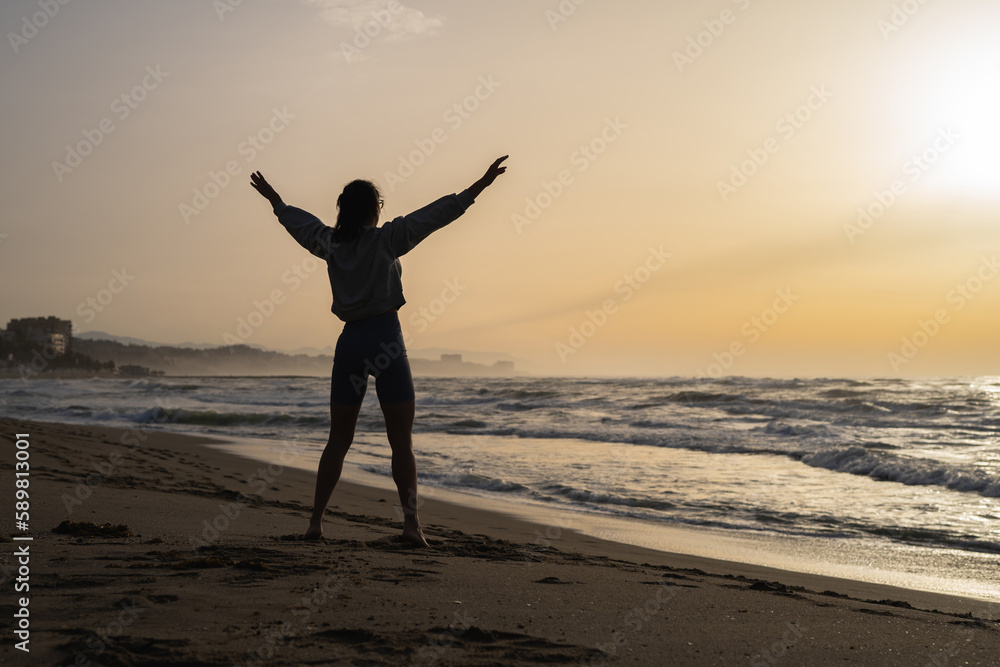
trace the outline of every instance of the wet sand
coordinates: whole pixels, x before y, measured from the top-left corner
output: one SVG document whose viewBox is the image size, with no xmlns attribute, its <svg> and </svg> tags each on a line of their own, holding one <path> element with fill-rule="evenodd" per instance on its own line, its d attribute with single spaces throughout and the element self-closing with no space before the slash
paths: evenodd
<svg viewBox="0 0 1000 667">
<path fill-rule="evenodd" d="M 17 650 L 10 632 L 0 651 L 0 660 L 13 664 L 186 665 L 416 664 L 465 665 L 570 664 L 749 665 L 994 665 L 1000 652 L 1000 610 L 986 602 L 650 550 L 604 541 L 565 530 L 549 543 L 543 527 L 497 513 L 429 498 L 420 510 L 429 549 L 416 549 L 400 541 L 395 493 L 342 481 L 327 512 L 326 537 L 318 542 L 301 541 L 311 503 L 313 474 L 247 459 L 202 446 L 211 440 L 156 431 L 0 420 L 4 451 L 4 494 L 10 504 L 2 520 L 4 594 L 0 600 L 3 616 L 11 620 L 21 595 L 30 597 L 30 654 Z M 30 434 L 30 592 L 14 594 L 12 586 L 17 570 L 13 522 L 14 435 Z"/>
</svg>

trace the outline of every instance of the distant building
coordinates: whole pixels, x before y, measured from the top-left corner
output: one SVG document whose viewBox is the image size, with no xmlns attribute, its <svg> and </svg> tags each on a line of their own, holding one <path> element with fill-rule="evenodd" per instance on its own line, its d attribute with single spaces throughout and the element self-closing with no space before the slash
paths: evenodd
<svg viewBox="0 0 1000 667">
<path fill-rule="evenodd" d="M 72 322 L 68 320 L 62 320 L 53 316 L 44 317 L 13 319 L 8 322 L 7 329 L 8 335 L 26 340 L 44 346 L 51 346 L 55 351 L 57 355 L 64 355 L 72 352 Z"/>
<path fill-rule="evenodd" d="M 492 365 L 498 372 L 505 373 L 513 373 L 514 369 L 514 361 L 498 360 Z"/>
<path fill-rule="evenodd" d="M 462 354 L 441 354 L 441 362 L 448 364 L 462 364 Z"/>
</svg>

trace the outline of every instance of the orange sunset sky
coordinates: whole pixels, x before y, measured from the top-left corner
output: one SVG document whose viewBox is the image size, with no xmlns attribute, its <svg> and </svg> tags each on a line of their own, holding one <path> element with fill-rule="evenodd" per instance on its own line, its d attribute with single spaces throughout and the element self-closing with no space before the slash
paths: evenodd
<svg viewBox="0 0 1000 667">
<path fill-rule="evenodd" d="M 385 194 L 384 217 L 396 217 L 473 183 L 496 156 L 509 154 L 508 172 L 462 217 L 403 258 L 406 305 L 400 314 L 414 357 L 422 347 L 509 353 L 535 372 L 556 374 L 825 376 L 1000 375 L 1000 225 L 1000 2 L 890 2 L 518 0 L 504 2 L 281 0 L 144 2 L 15 0 L 0 6 L 3 133 L 0 320 L 45 314 L 73 320 L 75 332 L 98 330 L 162 343 L 243 341 L 282 350 L 333 345 L 342 325 L 331 313 L 326 271 L 293 241 L 249 184 L 250 172 L 260 170 L 287 201 L 334 224 L 336 197 L 347 180 L 375 179 Z"/>
</svg>

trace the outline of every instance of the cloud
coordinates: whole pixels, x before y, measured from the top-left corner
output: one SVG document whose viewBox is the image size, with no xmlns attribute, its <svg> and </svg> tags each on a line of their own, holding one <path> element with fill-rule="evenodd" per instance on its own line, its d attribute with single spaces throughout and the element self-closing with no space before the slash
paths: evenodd
<svg viewBox="0 0 1000 667">
<path fill-rule="evenodd" d="M 394 0 L 303 0 L 306 4 L 318 7 L 321 18 L 335 27 L 344 27 L 351 30 L 362 29 L 368 24 L 374 24 L 380 26 L 378 37 L 390 41 L 400 40 L 423 35 L 432 35 L 443 26 L 443 19 L 438 17 L 430 17 L 419 10 L 408 7 Z"/>
</svg>

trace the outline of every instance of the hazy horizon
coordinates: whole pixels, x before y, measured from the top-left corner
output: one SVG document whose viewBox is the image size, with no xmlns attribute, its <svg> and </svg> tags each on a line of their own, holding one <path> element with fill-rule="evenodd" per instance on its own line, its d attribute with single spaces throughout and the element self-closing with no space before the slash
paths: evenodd
<svg viewBox="0 0 1000 667">
<path fill-rule="evenodd" d="M 509 154 L 508 172 L 461 218 L 403 257 L 406 304 L 399 315 L 411 347 L 503 352 L 563 375 L 858 377 L 1000 375 L 1000 292 L 996 213 L 1000 207 L 1000 46 L 994 36 L 1000 5 L 979 0 L 927 4 L 852 0 L 834 5 L 739 0 L 705 3 L 511 1 L 505 4 L 363 0 L 299 0 L 287 2 L 60 3 L 16 0 L 0 8 L 6 43 L 0 66 L 5 82 L 2 184 L 7 215 L 0 227 L 0 277 L 8 287 L 0 311 L 0 326 L 13 318 L 50 315 L 73 320 L 75 333 L 96 330 L 168 344 L 244 342 L 280 350 L 331 347 L 339 331 L 325 270 L 292 240 L 248 181 L 260 169 L 286 200 L 334 224 L 339 189 L 352 178 L 372 178 L 385 192 L 385 221 L 470 185 L 497 156 Z"/>
</svg>

